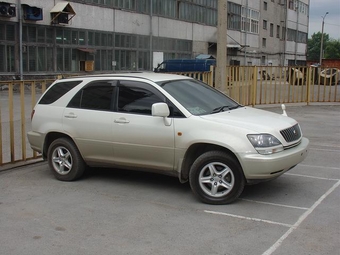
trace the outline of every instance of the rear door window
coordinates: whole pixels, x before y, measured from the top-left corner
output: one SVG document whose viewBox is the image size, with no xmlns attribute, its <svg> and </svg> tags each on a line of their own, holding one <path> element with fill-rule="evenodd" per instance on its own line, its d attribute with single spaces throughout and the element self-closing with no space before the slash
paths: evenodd
<svg viewBox="0 0 340 255">
<path fill-rule="evenodd" d="M 39 104 L 50 104 L 56 101 L 69 91 L 82 82 L 82 80 L 77 81 L 61 82 L 56 83 L 45 93 L 41 99 L 40 98 Z"/>
<path fill-rule="evenodd" d="M 72 98 L 67 107 L 73 108 L 77 108 L 93 110 L 112 111 L 114 106 L 113 101 L 114 93 L 117 81 L 96 81 L 91 83 L 87 85 L 82 89 Z"/>
</svg>

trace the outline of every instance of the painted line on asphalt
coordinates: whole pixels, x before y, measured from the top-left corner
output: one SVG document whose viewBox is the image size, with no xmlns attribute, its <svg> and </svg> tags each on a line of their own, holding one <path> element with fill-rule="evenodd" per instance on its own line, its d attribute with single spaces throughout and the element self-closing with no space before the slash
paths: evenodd
<svg viewBox="0 0 340 255">
<path fill-rule="evenodd" d="M 336 167 L 319 166 L 313 165 L 299 164 L 297 165 L 300 166 L 306 167 L 317 168 L 323 168 L 335 170 L 340 170 L 340 168 Z"/>
<path fill-rule="evenodd" d="M 322 201 L 336 189 L 340 184 L 340 180 L 337 182 L 323 195 L 313 204 L 311 208 L 310 208 L 303 214 L 300 217 L 296 223 L 290 227 L 290 229 L 280 238 L 266 251 L 261 255 L 270 255 L 278 249 L 286 238 L 296 229 L 297 229 L 304 220 L 320 205 Z"/>
<path fill-rule="evenodd" d="M 314 145 L 309 148 L 316 148 L 314 146 L 318 146 L 325 147 L 330 148 L 328 147 L 339 148 L 340 150 L 340 146 L 338 145 L 324 144 L 318 143 L 314 143 L 312 144 Z"/>
<path fill-rule="evenodd" d="M 254 200 L 244 199 L 241 198 L 240 200 L 261 204 L 271 205 L 276 206 L 288 208 L 303 210 L 307 210 L 310 208 L 300 207 L 287 205 L 274 203 L 259 201 Z"/>
<path fill-rule="evenodd" d="M 316 179 L 323 180 L 335 181 L 339 181 L 339 179 L 329 178 L 322 177 L 312 176 L 306 175 L 296 174 L 288 173 L 284 173 L 284 175 L 296 176 L 300 177 L 304 177 Z"/>
<path fill-rule="evenodd" d="M 258 222 L 262 222 L 277 225 L 284 226 L 290 228 L 293 226 L 291 224 L 287 224 L 278 222 L 272 221 L 256 218 L 249 217 L 237 215 L 227 213 L 212 211 L 204 210 L 205 213 L 213 214 L 218 215 L 228 216 L 230 217 L 242 219 L 254 221 Z"/>
<path fill-rule="evenodd" d="M 325 149 L 315 148 L 308 148 L 311 150 L 323 151 L 332 152 L 340 152 L 339 148 L 338 150 L 334 149 L 336 150 L 329 149 Z"/>
</svg>

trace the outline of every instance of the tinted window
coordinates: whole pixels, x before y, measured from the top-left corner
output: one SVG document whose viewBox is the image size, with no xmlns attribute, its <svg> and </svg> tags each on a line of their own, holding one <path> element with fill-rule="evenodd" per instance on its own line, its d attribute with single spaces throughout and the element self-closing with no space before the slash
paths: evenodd
<svg viewBox="0 0 340 255">
<path fill-rule="evenodd" d="M 68 107 L 75 108 L 80 108 L 84 109 L 97 110 L 108 111 L 113 110 L 113 105 L 112 100 L 114 89 L 116 82 L 106 81 L 102 81 L 98 82 L 95 82 L 88 85 L 78 92 L 72 99 L 68 105 Z"/>
<path fill-rule="evenodd" d="M 152 104 L 159 102 L 164 102 L 164 99 L 156 95 L 155 91 L 151 91 L 152 87 L 147 84 L 129 81 L 120 81 L 119 87 L 118 102 L 118 112 L 124 112 L 140 114 L 151 115 L 151 110 Z"/>
<path fill-rule="evenodd" d="M 195 80 L 176 80 L 172 81 L 164 82 L 158 84 L 170 94 L 184 107 L 193 115 L 201 115 L 214 113 L 218 108 L 225 109 L 233 109 L 239 106 L 236 102 L 217 90 L 199 81 Z"/>
<path fill-rule="evenodd" d="M 174 118 L 182 117 L 186 117 L 183 114 L 171 101 L 167 100 L 166 104 L 167 103 L 168 104 L 170 112 L 170 116 L 168 117 L 176 117 Z"/>
<path fill-rule="evenodd" d="M 83 81 L 71 81 L 69 82 L 60 82 L 53 85 L 44 95 L 39 102 L 39 104 L 50 104 L 54 102 L 60 98 L 69 91 L 76 86 L 82 82 Z"/>
</svg>

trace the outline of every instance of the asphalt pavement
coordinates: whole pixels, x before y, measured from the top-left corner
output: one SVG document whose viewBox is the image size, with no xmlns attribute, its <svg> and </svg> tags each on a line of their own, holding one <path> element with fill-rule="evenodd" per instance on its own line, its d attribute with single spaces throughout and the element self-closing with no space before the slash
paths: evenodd
<svg viewBox="0 0 340 255">
<path fill-rule="evenodd" d="M 246 254 L 305 255 L 336 255 L 340 253 L 340 105 L 288 106 L 286 110 L 288 115 L 298 120 L 305 136 L 310 139 L 310 151 L 306 160 L 276 180 L 246 187 L 240 198 L 232 204 L 220 206 L 206 205 L 196 200 L 192 194 L 188 184 L 180 184 L 176 178 L 154 174 L 114 169 L 91 169 L 81 180 L 74 182 L 58 182 L 49 170 L 45 161 L 12 168 L 0 168 L 0 254 L 8 255 L 73 254 L 163 254 L 167 255 L 214 254 L 241 255 Z M 281 108 L 270 106 L 266 110 L 281 113 Z"/>
</svg>

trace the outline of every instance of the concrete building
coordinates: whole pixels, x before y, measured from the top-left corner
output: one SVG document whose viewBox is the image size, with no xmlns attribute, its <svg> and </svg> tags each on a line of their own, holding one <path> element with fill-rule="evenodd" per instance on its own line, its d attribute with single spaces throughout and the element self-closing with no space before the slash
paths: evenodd
<svg viewBox="0 0 340 255">
<path fill-rule="evenodd" d="M 260 39 L 261 65 L 305 65 L 306 63 L 307 44 L 309 16 L 309 0 L 268 0 L 264 1 L 261 1 L 261 16 Z"/>
<path fill-rule="evenodd" d="M 1 78 L 45 75 L 86 72 L 107 72 L 129 70 L 151 70 L 164 59 L 181 58 L 193 58 L 200 54 L 217 55 L 217 0 L 75 0 L 71 1 L 49 0 L 5 0 L 0 3 L 0 72 Z M 231 65 L 289 65 L 305 63 L 308 25 L 309 0 L 229 0 L 228 5 L 228 23 L 227 62 Z"/>
</svg>

